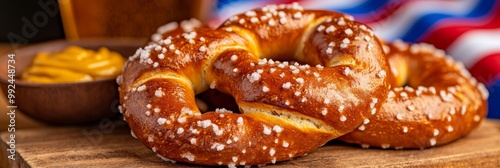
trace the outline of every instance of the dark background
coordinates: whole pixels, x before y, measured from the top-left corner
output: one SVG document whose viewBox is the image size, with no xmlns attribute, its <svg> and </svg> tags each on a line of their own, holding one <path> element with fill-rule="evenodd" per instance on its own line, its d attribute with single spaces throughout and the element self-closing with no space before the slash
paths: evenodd
<svg viewBox="0 0 500 168">
<path fill-rule="evenodd" d="M 57 13 L 53 17 L 46 13 L 42 7 L 37 3 L 42 2 L 52 2 L 57 4 L 57 0 L 0 0 L 0 42 L 11 42 L 8 37 L 8 33 L 15 34 L 27 40 L 26 42 L 31 43 L 50 40 L 55 39 L 61 39 L 65 38 L 64 32 L 62 24 L 61 17 L 59 10 L 57 8 Z M 33 23 L 33 18 L 37 12 L 41 12 L 45 13 L 48 17 L 48 21 L 46 25 L 39 27 Z M 23 27 L 31 23 L 38 31 L 33 37 L 29 37 L 23 36 Z M 43 17 L 38 17 L 39 21 L 43 21 Z M 30 22 L 26 24 L 26 20 Z"/>
</svg>

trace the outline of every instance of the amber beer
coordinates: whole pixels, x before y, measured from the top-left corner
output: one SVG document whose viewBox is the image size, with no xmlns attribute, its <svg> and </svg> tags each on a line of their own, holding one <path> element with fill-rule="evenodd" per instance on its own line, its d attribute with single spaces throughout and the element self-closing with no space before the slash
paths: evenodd
<svg viewBox="0 0 500 168">
<path fill-rule="evenodd" d="M 110 37 L 122 37 L 147 38 L 156 31 L 158 27 L 169 22 L 193 18 L 204 20 L 203 16 L 206 16 L 205 12 L 214 4 L 212 0 L 184 0 L 180 1 L 166 0 L 59 0 L 59 4 L 61 12 L 65 32 L 67 39 Z"/>
</svg>

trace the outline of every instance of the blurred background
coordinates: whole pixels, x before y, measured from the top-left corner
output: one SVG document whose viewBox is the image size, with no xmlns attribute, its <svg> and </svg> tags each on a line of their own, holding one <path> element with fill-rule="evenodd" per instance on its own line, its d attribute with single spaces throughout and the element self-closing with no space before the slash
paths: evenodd
<svg viewBox="0 0 500 168">
<path fill-rule="evenodd" d="M 372 27 L 377 35 L 387 41 L 399 39 L 409 42 L 426 42 L 446 51 L 457 60 L 462 61 L 475 77 L 486 85 L 490 93 L 488 118 L 500 118 L 500 51 L 500 2 L 493 0 L 362 0 L 212 0 L 65 0 L 22 0 L 20 1 L 0 1 L 0 52 L 4 57 L 9 51 L 26 45 L 60 39 L 115 38 L 128 38 L 141 39 L 146 42 L 158 27 L 169 22 L 195 18 L 207 23 L 212 27 L 216 27 L 231 15 L 254 8 L 262 7 L 267 4 L 276 4 L 298 2 L 306 9 L 320 9 L 335 10 L 351 14 L 357 20 L 365 23 Z M 18 128 L 34 126 L 43 124 L 17 113 Z M 1 113 L 7 113 L 5 97 L 0 98 Z M 6 117 L 0 117 L 1 123 L 7 123 Z M 0 127 L 2 132 L 6 127 Z"/>
</svg>

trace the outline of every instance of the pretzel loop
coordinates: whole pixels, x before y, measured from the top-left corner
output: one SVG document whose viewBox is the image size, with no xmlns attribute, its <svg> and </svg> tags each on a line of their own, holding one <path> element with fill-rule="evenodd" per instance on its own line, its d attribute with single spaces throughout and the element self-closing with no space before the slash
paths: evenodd
<svg viewBox="0 0 500 168">
<path fill-rule="evenodd" d="M 363 24 L 353 21 L 352 17 L 335 12 L 304 10 L 299 6 L 293 5 L 269 6 L 234 16 L 217 29 L 196 28 L 192 31 L 181 34 L 172 34 L 154 35 L 154 43 L 140 49 L 132 56 L 124 67 L 124 74 L 117 79 L 120 86 L 121 111 L 135 135 L 148 147 L 165 159 L 184 162 L 208 165 L 251 165 L 273 163 L 303 155 L 331 140 L 351 131 L 376 112 L 388 95 L 388 80 L 386 73 L 389 69 L 380 44 L 372 31 Z M 195 103 L 195 95 L 211 88 L 230 94 L 235 98 L 241 113 L 234 113 L 224 109 L 208 112 L 202 114 Z"/>
<path fill-rule="evenodd" d="M 338 139 L 348 142 L 362 144 L 363 147 L 375 146 L 376 147 L 401 149 L 406 148 L 425 148 L 445 144 L 464 136 L 478 126 L 480 122 L 486 115 L 486 102 L 488 93 L 483 84 L 477 82 L 469 73 L 461 63 L 455 61 L 449 56 L 445 55 L 443 50 L 439 50 L 428 44 L 423 43 L 410 45 L 401 41 L 396 42 L 385 45 L 387 57 L 393 69 L 389 75 L 394 76 L 393 86 L 388 95 L 387 101 L 383 103 L 379 113 L 370 118 L 354 131 Z"/>
</svg>

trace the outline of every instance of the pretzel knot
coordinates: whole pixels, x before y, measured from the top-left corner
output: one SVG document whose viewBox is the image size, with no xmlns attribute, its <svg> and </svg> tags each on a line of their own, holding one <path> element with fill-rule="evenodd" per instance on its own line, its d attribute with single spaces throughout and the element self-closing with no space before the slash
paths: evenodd
<svg viewBox="0 0 500 168">
<path fill-rule="evenodd" d="M 333 139 L 352 131 L 366 119 L 377 112 L 381 102 L 386 100 L 389 89 L 386 73 L 389 69 L 380 44 L 372 31 L 363 24 L 353 21 L 352 17 L 337 12 L 304 10 L 296 4 L 277 6 L 273 5 L 234 16 L 217 29 L 198 28 L 190 32 L 166 37 L 140 49 L 132 56 L 124 67 L 124 74 L 117 79 L 120 86 L 121 111 L 135 135 L 162 158 L 170 160 L 207 165 L 251 165 L 273 163 L 303 155 Z M 209 89 L 215 89 L 234 96 L 241 113 L 236 113 L 223 109 L 201 113 L 195 103 L 195 95 Z"/>
<path fill-rule="evenodd" d="M 349 142 L 361 144 L 365 148 L 371 146 L 400 149 L 407 148 L 425 148 L 445 144 L 464 136 L 478 126 L 480 122 L 486 115 L 486 103 L 488 92 L 482 83 L 478 82 L 465 68 L 463 64 L 454 60 L 450 56 L 446 56 L 444 51 L 436 49 L 431 45 L 423 43 L 410 45 L 399 40 L 384 46 L 392 70 L 388 75 L 395 77 L 387 100 L 383 102 L 380 111 L 372 117 L 365 120 L 363 124 L 354 131 L 338 139 Z"/>
</svg>

